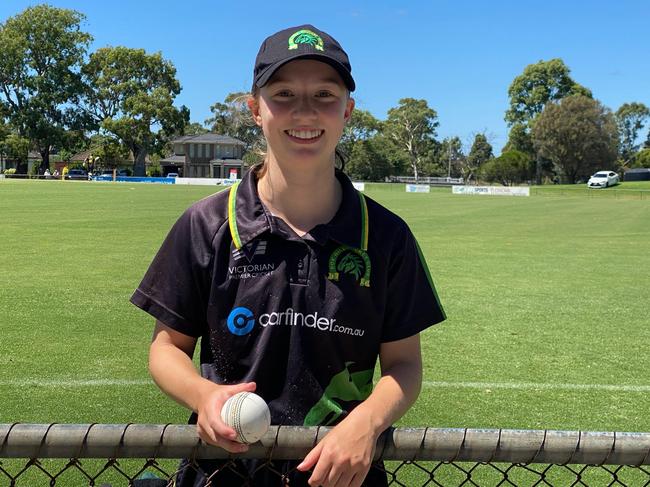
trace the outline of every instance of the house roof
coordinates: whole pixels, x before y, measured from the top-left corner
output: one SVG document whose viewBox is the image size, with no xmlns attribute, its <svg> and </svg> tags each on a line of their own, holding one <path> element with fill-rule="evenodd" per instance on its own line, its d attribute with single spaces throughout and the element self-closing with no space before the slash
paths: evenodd
<svg viewBox="0 0 650 487">
<path fill-rule="evenodd" d="M 245 143 L 237 139 L 228 136 L 211 133 L 205 133 L 207 134 L 193 135 L 187 135 L 176 138 L 172 140 L 172 143 L 203 143 L 240 145 L 244 146 Z"/>
<path fill-rule="evenodd" d="M 78 162 L 82 162 L 86 160 L 91 154 L 93 151 L 89 149 L 90 150 L 83 151 L 74 155 L 70 158 L 71 161 Z"/>
<path fill-rule="evenodd" d="M 159 161 L 160 163 L 179 164 L 184 164 L 185 162 L 185 156 L 179 155 L 174 155 L 163 158 Z"/>
<path fill-rule="evenodd" d="M 231 159 L 216 158 L 218 159 L 213 159 L 208 162 L 212 163 L 231 164 L 243 165 L 243 161 L 240 159 L 235 159 L 229 158 Z"/>
<path fill-rule="evenodd" d="M 76 154 L 71 157 L 71 161 L 76 162 L 83 162 L 93 153 L 93 149 L 89 149 L 84 151 L 83 151 Z M 125 159 L 118 159 L 119 162 L 126 163 L 133 163 L 134 161 L 133 153 L 129 151 L 129 156 Z M 145 158 L 145 162 L 150 163 L 150 158 L 148 154 Z M 102 162 L 101 157 L 99 162 Z"/>
</svg>

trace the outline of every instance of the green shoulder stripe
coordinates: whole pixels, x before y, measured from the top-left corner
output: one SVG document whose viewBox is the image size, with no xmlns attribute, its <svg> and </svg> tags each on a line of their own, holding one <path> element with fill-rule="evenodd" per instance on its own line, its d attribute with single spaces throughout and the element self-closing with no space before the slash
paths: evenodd
<svg viewBox="0 0 650 487">
<path fill-rule="evenodd" d="M 238 231 L 236 217 L 236 199 L 237 189 L 240 182 L 236 182 L 231 188 L 230 190 L 228 202 L 228 212 L 229 226 L 231 237 L 236 248 L 240 249 L 242 246 L 241 240 Z"/>
<path fill-rule="evenodd" d="M 358 190 L 358 195 L 360 200 L 361 214 L 361 240 L 360 245 L 362 250 L 367 251 L 368 249 L 368 240 L 369 228 L 368 213 L 367 204 L 364 195 Z"/>
<path fill-rule="evenodd" d="M 428 281 L 435 298 L 441 310 L 444 318 L 445 314 L 434 284 L 430 274 L 429 268 L 421 249 L 416 239 L 414 238 L 420 261 L 423 267 Z"/>
</svg>

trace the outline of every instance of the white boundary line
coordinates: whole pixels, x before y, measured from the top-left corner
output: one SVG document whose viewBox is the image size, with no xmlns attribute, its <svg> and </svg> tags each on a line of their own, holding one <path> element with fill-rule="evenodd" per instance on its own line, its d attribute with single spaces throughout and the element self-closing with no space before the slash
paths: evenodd
<svg viewBox="0 0 650 487">
<path fill-rule="evenodd" d="M 650 385 L 628 385 L 594 384 L 551 383 L 507 382 L 456 382 L 434 381 L 423 381 L 423 388 L 475 389 L 486 390 L 500 389 L 511 390 L 524 390 L 533 391 L 537 390 L 596 391 L 645 393 L 650 392 Z M 14 379 L 4 380 L 0 379 L 0 387 L 67 387 L 71 388 L 100 387 L 153 386 L 154 382 L 150 379 L 91 379 L 87 380 L 55 379 L 46 380 L 42 379 Z"/>
<path fill-rule="evenodd" d="M 455 382 L 433 381 L 423 381 L 423 387 L 430 388 L 480 389 L 487 390 L 497 389 L 516 390 L 554 390 L 583 391 L 590 390 L 616 392 L 650 392 L 650 385 L 622 385 L 600 384 L 581 384 L 559 383 L 525 383 L 507 382 L 503 383 L 491 382 Z"/>
</svg>

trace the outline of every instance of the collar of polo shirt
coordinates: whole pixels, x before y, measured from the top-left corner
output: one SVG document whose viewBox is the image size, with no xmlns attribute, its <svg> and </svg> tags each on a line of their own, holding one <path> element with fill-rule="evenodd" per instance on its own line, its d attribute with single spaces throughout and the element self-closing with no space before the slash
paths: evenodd
<svg viewBox="0 0 650 487">
<path fill-rule="evenodd" d="M 253 171 L 248 171 L 240 182 L 236 183 L 231 187 L 228 202 L 228 211 L 229 227 L 234 246 L 239 249 L 261 234 L 267 231 L 273 232 L 274 228 L 257 192 L 257 182 Z M 337 170 L 336 176 L 342 186 L 342 200 L 339 209 L 329 224 L 316 226 L 326 229 L 323 233 L 319 232 L 316 240 L 324 243 L 329 237 L 341 244 L 367 251 L 369 228 L 367 204 L 364 195 L 356 190 L 346 175 Z"/>
</svg>

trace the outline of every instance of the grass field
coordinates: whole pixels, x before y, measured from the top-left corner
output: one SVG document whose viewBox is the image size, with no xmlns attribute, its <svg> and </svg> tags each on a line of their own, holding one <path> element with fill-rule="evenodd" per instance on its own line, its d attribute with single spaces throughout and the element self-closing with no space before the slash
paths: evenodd
<svg viewBox="0 0 650 487">
<path fill-rule="evenodd" d="M 648 342 L 650 338 L 650 194 L 644 198 L 581 197 L 553 188 L 528 198 L 454 196 L 449 189 L 438 189 L 429 194 L 405 194 L 402 185 L 367 185 L 366 193 L 405 218 L 419 239 L 449 318 L 446 322 L 423 333 L 425 381 L 420 399 L 400 424 L 437 427 L 483 427 L 650 431 L 650 391 Z M 0 423 L 22 422 L 185 423 L 187 412 L 162 395 L 150 381 L 145 367 L 153 320 L 127 302 L 173 221 L 193 202 L 213 192 L 214 188 L 102 183 L 0 180 L 0 398 Z M 641 185 L 634 191 L 650 189 Z"/>
</svg>

